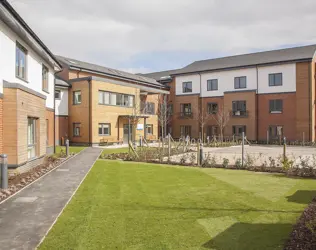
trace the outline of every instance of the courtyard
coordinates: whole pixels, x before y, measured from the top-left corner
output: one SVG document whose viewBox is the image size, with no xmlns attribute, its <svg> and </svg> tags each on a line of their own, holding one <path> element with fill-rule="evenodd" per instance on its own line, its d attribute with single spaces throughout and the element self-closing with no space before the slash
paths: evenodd
<svg viewBox="0 0 316 250">
<path fill-rule="evenodd" d="M 286 178 L 282 175 L 220 169 L 189 168 L 155 164 L 102 160 L 97 160 L 95 164 L 78 190 L 38 249 L 222 249 L 282 249 L 296 221 L 304 209 L 316 194 L 316 181 L 310 179 Z"/>
</svg>

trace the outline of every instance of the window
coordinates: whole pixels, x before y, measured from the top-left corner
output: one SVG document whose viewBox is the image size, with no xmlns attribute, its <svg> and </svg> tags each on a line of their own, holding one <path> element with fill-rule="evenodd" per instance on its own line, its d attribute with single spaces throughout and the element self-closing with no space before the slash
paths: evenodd
<svg viewBox="0 0 316 250">
<path fill-rule="evenodd" d="M 272 139 L 278 139 L 283 137 L 283 126 L 279 126 L 271 125 L 273 126 L 269 126 L 269 138 Z"/>
<path fill-rule="evenodd" d="M 180 104 L 180 116 L 183 117 L 190 117 L 192 116 L 191 105 L 192 104 Z"/>
<path fill-rule="evenodd" d="M 233 135 L 240 136 L 242 136 L 242 132 L 244 132 L 246 136 L 246 126 L 242 125 L 237 125 L 239 126 L 234 126 L 232 127 L 233 131 L 232 130 L 233 134 Z"/>
<path fill-rule="evenodd" d="M 61 91 L 59 90 L 55 90 L 55 99 L 61 99 Z"/>
<path fill-rule="evenodd" d="M 269 86 L 282 86 L 282 73 L 276 73 L 274 74 L 269 74 Z"/>
<path fill-rule="evenodd" d="M 76 105 L 81 104 L 81 91 L 74 91 L 73 94 L 73 104 Z"/>
<path fill-rule="evenodd" d="M 207 129 L 207 136 L 211 136 L 210 137 L 219 135 L 219 128 L 218 126 L 210 125 L 212 126 L 208 126 Z"/>
<path fill-rule="evenodd" d="M 168 115 L 172 115 L 173 113 L 173 104 L 168 104 Z"/>
<path fill-rule="evenodd" d="M 144 102 L 143 101 L 142 106 L 141 108 L 143 113 L 146 114 L 155 114 L 155 103 L 149 102 Z"/>
<path fill-rule="evenodd" d="M 28 154 L 28 159 L 32 159 L 36 157 L 37 146 L 36 139 L 36 123 L 37 119 L 33 118 L 28 118 L 28 125 L 27 138 L 28 146 L 27 150 Z"/>
<path fill-rule="evenodd" d="M 191 138 L 191 126 L 180 126 L 180 132 L 181 136 L 190 136 Z"/>
<path fill-rule="evenodd" d="M 134 106 L 134 96 L 130 95 L 115 93 L 103 91 L 99 91 L 99 99 L 98 103 L 100 104 L 109 105 L 119 106 L 132 107 Z"/>
<path fill-rule="evenodd" d="M 46 140 L 46 144 L 48 147 L 49 141 L 49 121 L 50 120 L 46 119 L 46 137 L 47 135 Z"/>
<path fill-rule="evenodd" d="M 192 82 L 184 82 L 182 83 L 183 93 L 188 93 L 192 92 Z"/>
<path fill-rule="evenodd" d="M 99 130 L 99 135 L 104 135 L 102 136 L 106 135 L 107 136 L 111 134 L 111 124 L 109 123 L 99 123 L 98 132 Z"/>
<path fill-rule="evenodd" d="M 75 137 L 79 137 L 80 135 L 80 131 L 81 123 L 73 123 L 73 136 Z"/>
<path fill-rule="evenodd" d="M 149 134 L 153 134 L 153 125 L 151 124 L 146 124 L 146 133 Z"/>
<path fill-rule="evenodd" d="M 218 104 L 216 103 L 208 103 L 208 107 L 207 105 L 208 109 L 208 114 L 216 114 L 218 110 Z"/>
<path fill-rule="evenodd" d="M 247 87 L 247 83 L 246 76 L 242 76 L 244 77 L 235 77 L 234 82 L 234 87 L 235 89 L 239 89 L 246 88 Z"/>
<path fill-rule="evenodd" d="M 282 113 L 283 109 L 283 100 L 279 99 L 275 100 L 270 100 L 269 103 L 269 109 L 270 113 Z"/>
<path fill-rule="evenodd" d="M 27 71 L 27 51 L 23 46 L 18 43 L 16 45 L 16 76 L 21 79 L 26 80 L 27 78 L 26 69 Z"/>
<path fill-rule="evenodd" d="M 48 92 L 49 91 L 48 78 L 49 69 L 44 65 L 42 65 L 42 90 L 46 92 Z"/>
<path fill-rule="evenodd" d="M 218 90 L 218 79 L 214 79 L 210 80 L 207 80 L 207 91 L 213 91 Z"/>
<path fill-rule="evenodd" d="M 246 101 L 233 101 L 232 104 L 232 110 L 233 108 L 232 115 L 235 116 L 247 116 L 246 103 Z"/>
</svg>

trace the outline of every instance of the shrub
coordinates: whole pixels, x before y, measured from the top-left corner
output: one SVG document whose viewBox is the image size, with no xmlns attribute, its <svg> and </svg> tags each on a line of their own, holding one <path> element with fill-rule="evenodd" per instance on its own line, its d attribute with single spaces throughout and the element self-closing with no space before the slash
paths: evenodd
<svg viewBox="0 0 316 250">
<path fill-rule="evenodd" d="M 283 169 L 287 171 L 289 169 L 293 167 L 294 163 L 294 161 L 289 159 L 289 158 L 285 156 L 286 157 L 281 156 L 283 157 L 280 157 L 280 161 Z"/>
<path fill-rule="evenodd" d="M 238 169 L 242 168 L 242 162 L 241 158 L 237 158 L 235 162 L 236 169 L 237 167 Z"/>
<path fill-rule="evenodd" d="M 196 153 L 191 153 L 190 156 L 190 161 L 191 165 L 195 165 L 197 163 L 196 160 L 197 160 Z"/>
<path fill-rule="evenodd" d="M 223 158 L 223 163 L 222 164 L 224 168 L 227 168 L 229 164 L 229 159 L 225 158 Z"/>
<path fill-rule="evenodd" d="M 185 164 L 188 158 L 187 154 L 182 154 L 180 158 L 180 164 Z"/>
<path fill-rule="evenodd" d="M 254 166 L 255 161 L 254 156 L 253 158 L 250 154 L 246 154 L 246 157 L 244 163 L 244 167 L 247 168 Z"/>
</svg>

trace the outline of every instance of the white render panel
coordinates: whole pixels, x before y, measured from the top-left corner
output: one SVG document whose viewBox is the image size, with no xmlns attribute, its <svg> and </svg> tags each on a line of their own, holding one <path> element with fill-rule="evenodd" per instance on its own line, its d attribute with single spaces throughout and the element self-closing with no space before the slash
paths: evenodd
<svg viewBox="0 0 316 250">
<path fill-rule="evenodd" d="M 214 72 L 206 73 L 202 74 L 202 91 L 201 95 L 202 97 L 206 97 L 223 96 L 224 92 L 231 91 L 238 91 L 253 90 L 257 88 L 256 68 L 245 68 L 247 69 L 230 70 Z M 247 79 L 247 87 L 242 89 L 234 89 L 234 81 L 235 77 L 241 77 L 246 75 Z M 218 90 L 216 91 L 207 91 L 207 80 L 211 80 L 212 79 L 218 79 Z"/>
<path fill-rule="evenodd" d="M 192 75 L 188 75 L 180 76 L 176 76 L 176 87 L 175 89 L 176 95 L 182 95 L 195 94 L 199 94 L 200 92 L 200 75 L 196 74 Z M 184 82 L 188 82 L 191 81 L 192 83 L 192 92 L 190 93 L 183 93 L 182 84 Z"/>
<path fill-rule="evenodd" d="M 7 25 L 0 21 L 0 93 L 3 93 L 3 80 L 8 82 L 17 83 L 21 84 L 46 96 L 46 107 L 54 109 L 54 70 L 37 54 L 28 46 L 24 43 L 22 39 L 15 34 Z M 16 53 L 16 42 L 18 42 L 27 49 L 27 81 L 24 81 L 16 77 L 15 67 Z M 49 68 L 49 93 L 44 92 L 42 89 L 42 64 Z"/>
<path fill-rule="evenodd" d="M 258 67 L 258 79 L 259 85 L 258 92 L 259 94 L 268 93 L 292 92 L 296 92 L 296 66 L 295 62 L 290 64 L 285 64 L 269 66 L 262 67 Z M 269 74 L 273 74 L 274 73 L 282 73 L 282 86 L 269 86 Z"/>
<path fill-rule="evenodd" d="M 55 100 L 55 114 L 58 115 L 68 115 L 68 89 L 60 88 L 56 87 L 56 90 L 60 90 L 61 92 L 61 98 Z"/>
</svg>

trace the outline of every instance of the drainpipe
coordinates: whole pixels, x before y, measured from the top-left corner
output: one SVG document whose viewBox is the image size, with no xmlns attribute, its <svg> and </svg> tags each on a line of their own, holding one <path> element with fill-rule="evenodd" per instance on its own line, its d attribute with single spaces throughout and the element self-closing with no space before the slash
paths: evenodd
<svg viewBox="0 0 316 250">
<path fill-rule="evenodd" d="M 92 147 L 91 132 L 91 127 L 92 119 L 91 108 L 92 104 L 91 91 L 91 79 L 88 80 L 89 94 L 89 103 L 88 101 L 89 105 L 89 146 L 91 145 Z"/>
<path fill-rule="evenodd" d="M 197 73 L 199 74 L 200 82 L 200 95 L 199 100 L 200 98 L 199 103 L 200 107 L 197 108 L 200 109 L 200 114 L 203 115 L 204 115 L 203 112 L 202 97 L 202 86 L 201 77 L 201 73 Z M 201 126 L 200 123 L 199 119 L 200 119 L 198 116 L 198 124 L 200 128 L 201 138 L 203 142 L 203 132 L 204 132 L 202 128 L 202 124 Z"/>
<path fill-rule="evenodd" d="M 258 123 L 259 118 L 258 115 L 259 111 L 258 102 L 259 104 L 258 99 L 259 96 L 258 93 L 259 95 L 258 90 L 258 66 L 256 66 L 256 83 L 257 87 L 256 96 L 256 139 L 258 142 L 259 136 L 259 121 Z"/>
<path fill-rule="evenodd" d="M 312 61 L 309 65 L 309 71 L 308 69 L 309 75 L 309 89 L 308 87 L 309 95 L 309 141 L 311 141 L 312 132 L 312 128 L 311 123 L 312 125 L 312 119 L 311 121 L 312 117 L 311 115 L 312 109 L 311 110 L 312 101 L 312 97 L 311 88 L 312 82 L 311 73 L 312 75 L 311 67 L 313 60 Z"/>
</svg>

